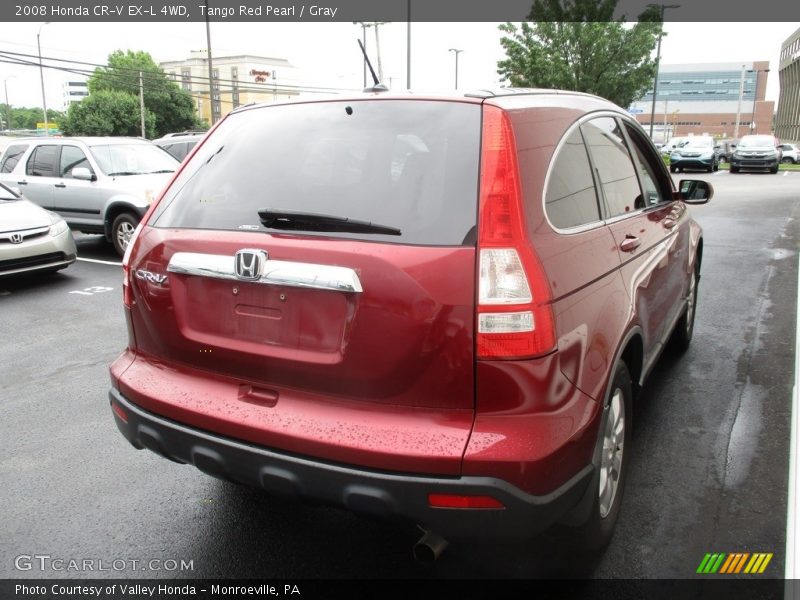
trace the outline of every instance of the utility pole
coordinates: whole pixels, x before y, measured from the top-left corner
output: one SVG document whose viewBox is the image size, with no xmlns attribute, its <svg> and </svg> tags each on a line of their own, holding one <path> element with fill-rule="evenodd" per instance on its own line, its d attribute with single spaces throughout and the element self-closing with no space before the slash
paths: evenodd
<svg viewBox="0 0 800 600">
<path fill-rule="evenodd" d="M 653 3 L 647 5 L 660 8 L 661 31 L 659 31 L 657 45 L 656 72 L 654 81 L 654 85 L 649 133 L 651 140 L 653 135 L 653 129 L 655 117 L 655 111 L 660 63 L 660 51 L 663 32 L 664 12 L 666 9 L 677 8 L 681 7 L 678 5 L 651 4 Z"/>
<path fill-rule="evenodd" d="M 451 48 L 447 51 L 455 53 L 455 89 L 458 89 L 458 66 L 459 54 L 464 50 L 460 49 Z"/>
<path fill-rule="evenodd" d="M 407 89 L 411 89 L 411 0 L 407 0 L 407 16 L 408 20 L 407 25 Z"/>
<path fill-rule="evenodd" d="M 668 103 L 668 99 L 665 99 L 664 108 L 664 124 L 662 136 L 662 140 L 665 145 L 668 142 L 667 135 L 667 125 Z"/>
<path fill-rule="evenodd" d="M 376 52 L 378 72 L 378 76 L 379 82 L 383 82 L 383 76 L 381 60 L 381 55 L 379 37 L 379 26 L 386 23 L 382 22 L 375 22 L 374 25 L 375 30 L 376 46 Z"/>
<path fill-rule="evenodd" d="M 210 123 L 213 127 L 215 123 L 215 109 L 218 105 L 218 103 L 214 101 L 214 90 L 213 71 L 212 54 L 210 36 L 210 22 L 208 12 L 208 0 L 204 0 L 206 10 L 205 11 L 206 30 L 207 40 L 208 74 L 209 84 Z"/>
<path fill-rule="evenodd" d="M 42 26 L 49 24 L 49 22 L 44 22 L 39 28 L 37 35 L 37 43 L 39 63 L 43 110 L 45 136 L 49 136 L 49 127 L 47 115 L 46 97 L 43 74 L 42 56 L 41 52 L 40 37 Z"/>
<path fill-rule="evenodd" d="M 139 95 L 140 107 L 141 129 L 141 136 L 146 139 L 145 122 L 145 110 L 143 90 L 143 78 L 142 71 L 139 71 Z"/>
<path fill-rule="evenodd" d="M 363 22 L 353 22 L 353 24 L 359 24 L 362 29 L 362 44 L 364 48 L 363 71 L 363 87 L 366 88 L 367 84 L 367 70 L 366 47 L 367 42 L 366 37 L 366 28 L 368 27 L 367 23 Z"/>
<path fill-rule="evenodd" d="M 9 132 L 12 128 L 11 123 L 11 108 L 9 102 L 8 96 L 7 83 L 8 79 L 13 78 L 13 77 L 8 77 L 4 79 L 5 102 L 6 106 L 6 127 Z"/>
</svg>

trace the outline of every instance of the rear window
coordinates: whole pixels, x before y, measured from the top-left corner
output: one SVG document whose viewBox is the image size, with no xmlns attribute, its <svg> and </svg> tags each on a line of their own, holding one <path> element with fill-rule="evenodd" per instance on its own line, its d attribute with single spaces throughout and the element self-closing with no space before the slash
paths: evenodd
<svg viewBox="0 0 800 600">
<path fill-rule="evenodd" d="M 268 209 L 328 215 L 370 222 L 401 230 L 400 236 L 368 233 L 296 231 L 297 235 L 314 235 L 420 245 L 451 245 L 474 244 L 476 221 L 480 139 L 480 106 L 476 104 L 412 100 L 374 100 L 267 106 L 230 115 L 200 149 L 175 182 L 161 204 L 152 223 L 158 227 L 272 231 L 261 225 L 258 211 Z"/>
</svg>

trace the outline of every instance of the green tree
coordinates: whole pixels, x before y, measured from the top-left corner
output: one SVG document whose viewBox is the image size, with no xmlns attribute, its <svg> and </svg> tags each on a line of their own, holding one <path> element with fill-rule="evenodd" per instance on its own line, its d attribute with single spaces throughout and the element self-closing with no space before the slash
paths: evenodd
<svg viewBox="0 0 800 600">
<path fill-rule="evenodd" d="M 164 134 L 198 127 L 199 123 L 195 115 L 193 99 L 189 93 L 182 89 L 164 73 L 162 69 L 155 63 L 149 53 L 142 51 L 127 51 L 117 50 L 108 56 L 108 67 L 98 67 L 88 81 L 90 95 L 100 91 L 111 90 L 123 92 L 139 97 L 140 71 L 142 76 L 144 103 L 146 108 L 155 115 L 155 126 L 152 131 L 152 136 L 157 137 Z"/>
<path fill-rule="evenodd" d="M 12 129 L 36 129 L 36 124 L 44 121 L 41 107 L 34 108 L 16 107 L 12 107 L 10 116 Z M 65 118 L 65 113 L 48 108 L 48 122 L 51 126 L 54 124 L 61 126 Z M 7 110 L 5 104 L 0 104 L 0 119 L 3 123 L 3 128 L 6 127 Z"/>
<path fill-rule="evenodd" d="M 127 136 L 141 136 L 141 117 L 139 101 L 133 94 L 112 90 L 101 90 L 92 93 L 81 101 L 70 106 L 65 121 L 62 125 L 62 130 L 65 135 L 108 136 L 114 135 Z M 155 128 L 156 118 L 154 114 L 145 108 L 145 132 L 151 135 Z"/>
<path fill-rule="evenodd" d="M 520 23 L 520 28 L 510 22 L 500 25 L 500 30 L 510 35 L 502 37 L 501 43 L 506 53 L 506 59 L 498 62 L 498 72 L 511 86 L 563 89 L 592 93 L 608 99 L 622 107 L 627 107 L 651 88 L 656 70 L 656 62 L 651 57 L 662 29 L 659 7 L 650 7 L 638 16 L 638 22 L 632 25 L 625 23 L 624 16 L 615 20 L 613 15 L 618 0 L 535 0 L 527 22 Z"/>
</svg>

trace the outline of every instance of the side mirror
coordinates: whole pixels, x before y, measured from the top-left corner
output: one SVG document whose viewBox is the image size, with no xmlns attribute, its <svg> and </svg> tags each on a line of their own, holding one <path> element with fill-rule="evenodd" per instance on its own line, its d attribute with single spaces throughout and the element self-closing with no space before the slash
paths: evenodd
<svg viewBox="0 0 800 600">
<path fill-rule="evenodd" d="M 71 171 L 72 178 L 82 180 L 91 181 L 95 181 L 96 177 L 88 168 L 84 167 L 76 167 Z"/>
<path fill-rule="evenodd" d="M 700 180 L 680 180 L 678 188 L 678 199 L 682 200 L 688 204 L 706 204 L 713 196 L 713 186 L 708 182 Z"/>
</svg>

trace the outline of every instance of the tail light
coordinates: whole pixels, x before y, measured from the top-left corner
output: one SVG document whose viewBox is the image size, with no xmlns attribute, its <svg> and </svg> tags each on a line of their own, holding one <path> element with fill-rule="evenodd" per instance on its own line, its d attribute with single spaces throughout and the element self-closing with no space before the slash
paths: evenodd
<svg viewBox="0 0 800 600">
<path fill-rule="evenodd" d="M 479 358 L 528 358 L 548 353 L 554 349 L 555 343 L 550 287 L 540 262 L 527 237 L 523 216 L 521 185 L 516 154 L 516 145 L 510 120 L 505 112 L 495 106 L 484 106 L 483 120 L 478 242 L 479 256 L 477 326 L 477 354 Z"/>
<path fill-rule="evenodd" d="M 136 228 L 130 238 L 124 254 L 122 262 L 123 276 L 123 303 L 126 308 L 131 308 L 133 304 L 132 281 L 132 274 L 130 264 L 132 250 L 143 226 L 141 222 Z"/>
</svg>

